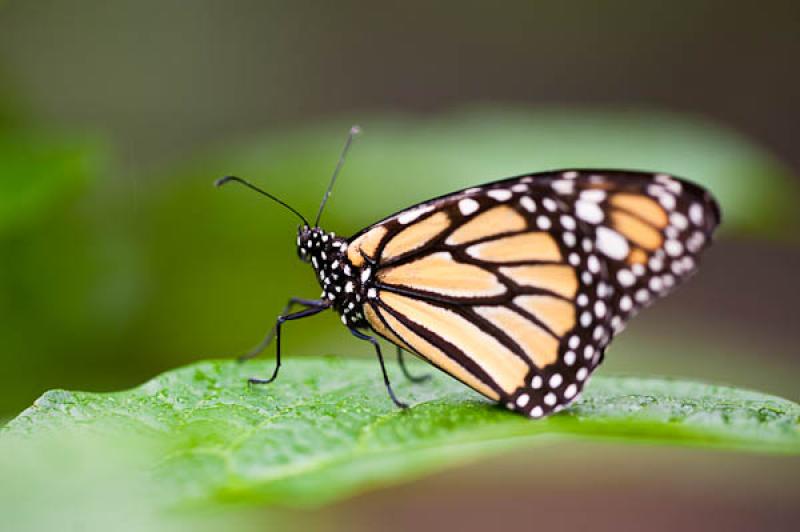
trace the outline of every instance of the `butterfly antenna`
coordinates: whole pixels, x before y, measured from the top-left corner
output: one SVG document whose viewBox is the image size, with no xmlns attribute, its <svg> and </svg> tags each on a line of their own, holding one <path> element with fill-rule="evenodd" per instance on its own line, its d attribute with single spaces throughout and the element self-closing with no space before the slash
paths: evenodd
<svg viewBox="0 0 800 532">
<path fill-rule="evenodd" d="M 220 187 L 230 182 L 236 182 L 245 186 L 269 198 L 288 209 L 300 218 L 303 222 L 305 226 L 310 227 L 309 223 L 305 217 L 293 207 L 271 194 L 243 179 L 235 176 L 226 176 L 216 180 L 214 183 L 216 187 Z"/>
<path fill-rule="evenodd" d="M 331 193 L 338 175 L 345 161 L 348 152 L 356 136 L 361 133 L 361 128 L 357 125 L 353 125 L 349 131 L 347 139 L 340 156 L 327 189 L 320 205 L 316 218 L 314 226 L 318 227 L 323 210 Z"/>
</svg>

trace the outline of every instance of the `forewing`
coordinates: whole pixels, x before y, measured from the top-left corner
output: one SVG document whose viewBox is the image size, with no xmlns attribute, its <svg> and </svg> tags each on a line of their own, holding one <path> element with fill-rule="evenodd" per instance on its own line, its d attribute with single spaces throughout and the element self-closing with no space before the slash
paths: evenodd
<svg viewBox="0 0 800 532">
<path fill-rule="evenodd" d="M 695 270 L 699 253 L 707 244 L 719 220 L 719 208 L 707 192 L 692 184 L 664 174 L 590 170 L 573 170 L 516 177 L 437 198 L 391 216 L 351 239 L 347 255 L 355 265 L 373 269 L 372 290 L 365 307 L 366 319 L 380 335 L 416 353 L 483 394 L 536 418 L 561 408 L 577 397 L 590 374 L 596 368 L 611 337 L 643 306 L 664 295 Z"/>
</svg>

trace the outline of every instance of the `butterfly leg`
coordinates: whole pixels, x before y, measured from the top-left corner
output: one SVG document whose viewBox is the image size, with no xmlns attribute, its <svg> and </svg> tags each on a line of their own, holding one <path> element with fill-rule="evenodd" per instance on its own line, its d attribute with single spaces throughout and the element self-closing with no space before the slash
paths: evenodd
<svg viewBox="0 0 800 532">
<path fill-rule="evenodd" d="M 256 357 L 265 350 L 275 337 L 277 324 L 270 329 L 270 330 L 262 341 L 254 348 L 247 353 L 238 357 L 236 361 L 243 362 Z M 300 305 L 308 308 L 326 306 L 326 302 L 322 300 L 315 300 L 293 297 L 288 302 L 279 315 L 282 316 L 289 314 L 293 307 Z"/>
<path fill-rule="evenodd" d="M 399 346 L 397 346 L 397 355 L 398 363 L 400 367 L 406 378 L 410 381 L 414 383 L 419 383 L 424 382 L 430 379 L 432 377 L 428 374 L 419 376 L 415 376 L 410 373 L 405 363 L 403 353 L 403 349 Z"/>
<path fill-rule="evenodd" d="M 313 306 L 304 310 L 291 314 L 282 315 L 278 317 L 275 327 L 276 351 L 276 365 L 272 375 L 267 379 L 257 378 L 253 377 L 248 379 L 248 384 L 268 384 L 276 379 L 281 363 L 281 327 L 284 322 L 308 317 L 316 314 L 328 308 L 328 304 L 320 304 L 322 305 Z"/>
<path fill-rule="evenodd" d="M 356 329 L 350 328 L 351 334 L 360 339 L 368 341 L 373 344 L 382 372 L 385 385 L 388 393 L 395 405 L 402 409 L 406 409 L 409 405 L 397 399 L 392 388 L 385 365 L 378 340 L 374 337 L 362 333 Z"/>
</svg>

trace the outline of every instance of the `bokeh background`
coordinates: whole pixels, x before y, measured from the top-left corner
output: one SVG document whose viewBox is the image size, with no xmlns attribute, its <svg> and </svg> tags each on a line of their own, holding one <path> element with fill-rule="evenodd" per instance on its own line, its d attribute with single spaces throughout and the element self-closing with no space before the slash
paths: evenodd
<svg viewBox="0 0 800 532">
<path fill-rule="evenodd" d="M 96 1 L 0 1 L 0 366 L 0 419 L 12 417 L 48 388 L 112 390 L 135 385 L 167 369 L 204 358 L 236 355 L 258 342 L 290 295 L 313 296 L 319 291 L 308 268 L 296 260 L 293 244 L 296 222 L 286 212 L 241 189 L 214 190 L 212 179 L 230 173 L 247 176 L 310 214 L 317 205 L 351 123 L 364 127 L 325 216 L 325 226 L 346 235 L 399 208 L 454 189 L 513 174 L 562 166 L 609 166 L 659 169 L 699 180 L 720 195 L 727 224 L 699 275 L 679 292 L 642 315 L 611 348 L 603 371 L 680 376 L 750 387 L 800 401 L 797 314 L 800 258 L 796 204 L 800 187 L 800 70 L 800 8 L 796 2 L 737 3 L 703 0 L 691 2 L 484 2 Z M 485 528 L 497 524 L 635 529 L 720 529 L 787 528 L 800 517 L 799 460 L 701 451 L 578 443 L 514 454 L 399 487 L 376 491 L 302 517 L 348 528 Z M 286 358 L 323 352 L 370 356 L 328 315 L 287 328 Z"/>
</svg>

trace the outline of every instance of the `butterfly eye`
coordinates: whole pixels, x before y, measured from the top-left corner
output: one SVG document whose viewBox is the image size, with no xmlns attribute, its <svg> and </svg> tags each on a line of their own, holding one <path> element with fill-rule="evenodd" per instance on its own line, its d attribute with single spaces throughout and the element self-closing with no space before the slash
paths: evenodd
<svg viewBox="0 0 800 532">
<path fill-rule="evenodd" d="M 307 241 L 301 241 L 297 248 L 297 252 L 298 258 L 304 262 L 310 262 L 311 258 L 311 255 L 308 249 Z"/>
<path fill-rule="evenodd" d="M 309 251 L 310 245 L 310 241 L 309 234 L 301 228 L 299 228 L 297 237 L 296 241 L 297 249 L 297 254 L 298 258 L 304 262 L 310 262 L 310 255 Z"/>
</svg>

